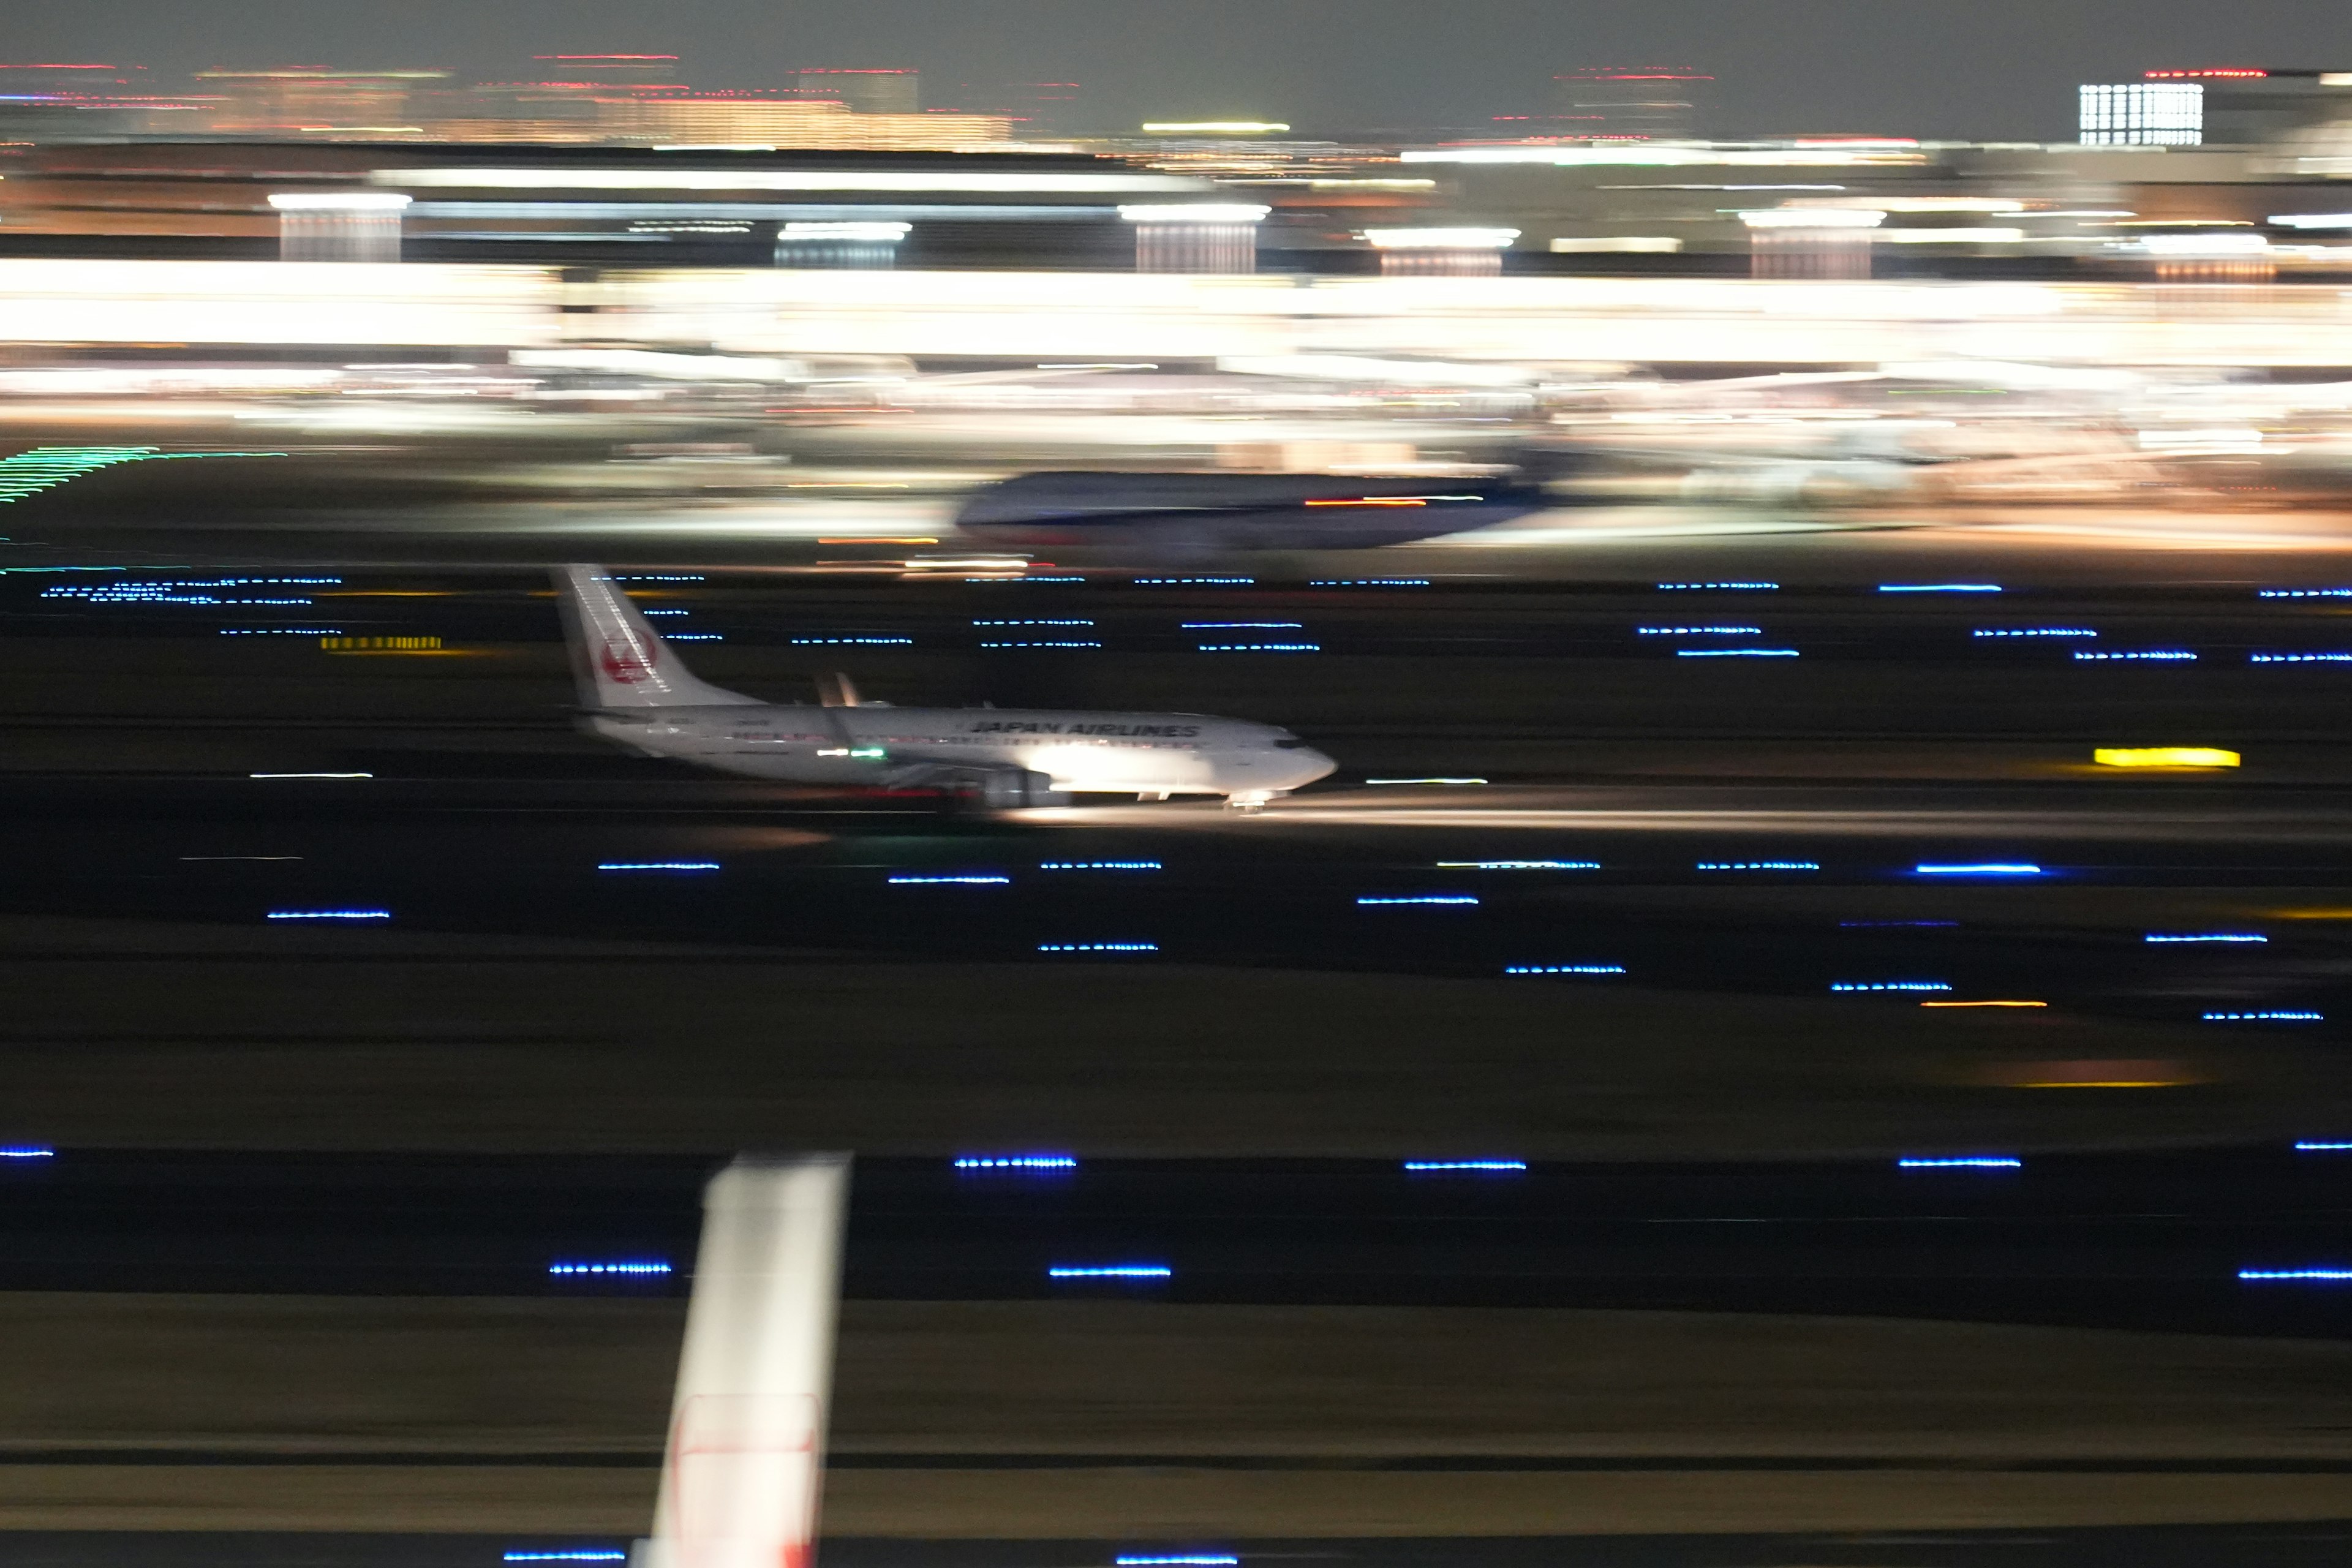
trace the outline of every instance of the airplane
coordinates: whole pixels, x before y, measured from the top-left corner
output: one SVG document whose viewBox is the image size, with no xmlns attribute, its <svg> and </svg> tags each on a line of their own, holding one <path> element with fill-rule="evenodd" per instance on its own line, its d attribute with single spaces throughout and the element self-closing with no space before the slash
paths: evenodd
<svg viewBox="0 0 2352 1568">
<path fill-rule="evenodd" d="M 820 681 L 818 704 L 776 704 L 709 685 L 694 676 L 602 567 L 572 563 L 555 572 L 588 729 L 633 750 L 752 777 L 850 787 L 938 791 L 984 808 L 1064 805 L 1072 794 L 1116 793 L 1160 801 L 1179 795 L 1221 795 L 1233 808 L 1250 811 L 1334 772 L 1334 761 L 1276 726 L 1197 714 L 908 707 L 861 701 L 846 676 Z"/>
</svg>

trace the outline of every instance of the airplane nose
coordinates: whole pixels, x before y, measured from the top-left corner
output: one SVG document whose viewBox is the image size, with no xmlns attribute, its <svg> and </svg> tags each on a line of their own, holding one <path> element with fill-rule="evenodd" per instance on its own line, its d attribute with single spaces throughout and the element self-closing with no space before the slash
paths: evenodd
<svg viewBox="0 0 2352 1568">
<path fill-rule="evenodd" d="M 1338 765 L 1335 760 L 1311 748 L 1302 748 L 1299 756 L 1300 765 L 1298 782 L 1289 787 L 1299 787 L 1325 777 L 1336 771 Z"/>
</svg>

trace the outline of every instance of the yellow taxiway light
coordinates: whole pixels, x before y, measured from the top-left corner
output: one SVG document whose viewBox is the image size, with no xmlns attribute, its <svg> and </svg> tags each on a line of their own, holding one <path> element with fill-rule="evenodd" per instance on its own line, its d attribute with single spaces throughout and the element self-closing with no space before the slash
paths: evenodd
<svg viewBox="0 0 2352 1568">
<path fill-rule="evenodd" d="M 2233 768 L 2241 765 L 2241 755 L 2237 752 L 2208 747 L 2159 747 L 2152 748 L 2095 748 L 2093 759 L 2097 765 L 2122 768 Z"/>
</svg>

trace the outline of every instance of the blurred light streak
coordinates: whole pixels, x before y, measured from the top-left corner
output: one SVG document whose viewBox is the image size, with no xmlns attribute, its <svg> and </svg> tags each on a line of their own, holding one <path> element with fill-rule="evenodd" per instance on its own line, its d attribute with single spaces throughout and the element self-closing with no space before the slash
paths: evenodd
<svg viewBox="0 0 2352 1568">
<path fill-rule="evenodd" d="M 1521 1173 L 1529 1169 L 1527 1161 L 1515 1159 L 1472 1159 L 1461 1160 L 1405 1161 L 1402 1163 L 1402 1169 L 1409 1173 Z"/>
<path fill-rule="evenodd" d="M 1179 629 L 1195 630 L 1203 629 L 1303 629 L 1303 623 L 1276 622 L 1226 622 L 1223 623 L 1182 623 Z"/>
<path fill-rule="evenodd" d="M 2294 1146 L 2296 1152 L 2352 1152 L 2352 1141 L 2319 1141 L 2306 1140 L 2297 1142 Z"/>
<path fill-rule="evenodd" d="M 2245 1012 L 2207 1012 L 2200 1015 L 2202 1021 L 2319 1022 L 2325 1020 L 2325 1015 L 2315 1011 L 2286 1010 L 2260 1010 Z"/>
<path fill-rule="evenodd" d="M 1218 645 L 1196 645 L 1197 651 L 1204 653 L 1248 652 L 1286 653 L 1307 653 L 1321 651 L 1320 645 L 1313 643 L 1247 643 Z"/>
<path fill-rule="evenodd" d="M 891 885 L 1009 885 L 1010 877 L 995 874 L 941 875 L 891 875 L 887 881 Z"/>
<path fill-rule="evenodd" d="M 2335 1283 L 2352 1282 L 2352 1268 L 2311 1268 L 2279 1269 L 2240 1268 L 2236 1276 L 2242 1282 L 2295 1282 Z"/>
<path fill-rule="evenodd" d="M 1388 896 L 1361 896 L 1354 900 L 1360 906 L 1433 905 L 1439 906 L 1475 906 L 1481 902 L 1477 896 L 1445 894 L 1441 895 Z"/>
<path fill-rule="evenodd" d="M 1250 577 L 1224 576 L 1221 577 L 1139 577 L 1131 580 L 1132 585 L 1254 585 L 1255 579 Z"/>
<path fill-rule="evenodd" d="M 971 620 L 971 625 L 976 627 L 1038 626 L 1091 626 L 1097 624 L 1093 619 L 1066 618 L 1062 619 L 1034 619 Z"/>
<path fill-rule="evenodd" d="M 1948 982 L 1898 981 L 1874 983 L 1832 983 L 1828 988 L 1832 993 L 1900 993 L 1948 992 L 1953 988 Z"/>
<path fill-rule="evenodd" d="M 505 189 L 628 189 L 736 191 L 844 191 L 1104 194 L 1157 191 L 1181 192 L 1201 189 L 1201 183 L 1186 177 L 1135 173 L 1107 174 L 938 172 L 876 170 L 801 170 L 559 167 L 506 168 L 457 166 L 432 168 L 385 168 L 370 172 L 372 184 L 411 188 Z"/>
<path fill-rule="evenodd" d="M 2034 637 L 2095 638 L 2099 634 L 2091 628 L 2045 627 L 2042 628 L 1978 628 L 1971 631 L 1971 637 L 1978 638 L 2031 638 Z"/>
<path fill-rule="evenodd" d="M 1045 862 L 1039 863 L 1039 870 L 1064 870 L 1156 871 L 1163 868 L 1161 862 L 1155 860 L 1134 860 L 1130 861 Z"/>
<path fill-rule="evenodd" d="M 52 1158 L 56 1155 L 54 1148 L 36 1146 L 0 1146 L 0 1159 L 42 1159 Z"/>
<path fill-rule="evenodd" d="M 2266 589 L 2258 591 L 2258 597 L 2291 599 L 2306 598 L 2352 598 L 2352 588 L 2338 587 L 2317 589 Z"/>
<path fill-rule="evenodd" d="M 1520 859 L 1506 859 L 1465 862 L 1435 862 L 1436 868 L 1461 868 L 1488 870 L 1586 870 L 1601 868 L 1599 862 Z"/>
<path fill-rule="evenodd" d="M 1937 593 L 1996 594 L 2004 591 L 1999 584 L 1952 583 L 1948 584 L 1879 584 L 1877 591 L 1884 594 Z"/>
<path fill-rule="evenodd" d="M 1914 867 L 1915 874 L 1932 876 L 1974 876 L 2021 877 L 2043 875 L 2042 868 L 2032 863 L 1920 863 Z"/>
<path fill-rule="evenodd" d="M 1388 785 L 1486 785 L 1489 781 L 1479 777 L 1424 777 L 1421 778 L 1368 778 L 1363 781 L 1367 786 Z"/>
<path fill-rule="evenodd" d="M 347 910 L 269 911 L 266 918 L 270 921 L 388 921 L 393 917 L 388 910 Z"/>
<path fill-rule="evenodd" d="M 1793 861 L 1761 861 L 1758 862 L 1697 862 L 1695 868 L 1700 871 L 1818 871 L 1822 868 L 1818 863 Z"/>
<path fill-rule="evenodd" d="M 548 1274 L 554 1276 L 660 1276 L 672 1274 L 675 1270 L 667 1261 L 644 1260 L 604 1263 L 554 1263 L 548 1266 Z"/>
<path fill-rule="evenodd" d="M 1097 641 L 1037 639 L 1039 640 L 982 640 L 979 646 L 984 649 L 1099 649 L 1105 645 Z"/>
<path fill-rule="evenodd" d="M 1683 658 L 1800 658 L 1799 650 L 1788 649 L 1737 648 L 1733 649 L 1676 649 L 1676 657 Z"/>
<path fill-rule="evenodd" d="M 1635 631 L 1638 636 L 1740 635 L 1760 635 L 1760 627 L 1747 626 L 1636 626 Z"/>
<path fill-rule="evenodd" d="M 789 639 L 790 646 L 911 646 L 912 638 L 891 637 L 796 637 Z"/>
<path fill-rule="evenodd" d="M 1162 1265 L 1129 1264 L 1124 1265 L 1080 1266 L 1050 1266 L 1046 1271 L 1050 1279 L 1168 1279 L 1172 1277 L 1172 1268 Z"/>
<path fill-rule="evenodd" d="M 1555 964 L 1551 965 L 1508 965 L 1502 972 L 1507 975 L 1543 975 L 1564 974 L 1591 975 L 1622 975 L 1627 973 L 1625 966 L 1617 964 Z"/>
<path fill-rule="evenodd" d="M 2232 751 L 2205 747 L 2163 747 L 2156 748 L 2095 748 L 2093 761 L 2098 765 L 2121 768 L 2147 767 L 2240 767 L 2241 754 Z"/>
<path fill-rule="evenodd" d="M 2050 1005 L 2042 1000 L 1990 1000 L 1952 1001 L 1929 1001 L 1919 1004 L 1922 1008 L 1961 1009 L 1966 1008 L 2045 1008 Z"/>
<path fill-rule="evenodd" d="M 1306 584 L 1310 587 L 1416 587 L 1432 585 L 1431 580 L 1417 578 L 1368 578 L 1364 579 L 1313 580 Z"/>
<path fill-rule="evenodd" d="M 2329 652 L 2324 653 L 2276 654 L 2251 654 L 2248 662 L 2255 664 L 2294 664 L 2321 662 L 2352 663 L 2352 652 Z"/>
<path fill-rule="evenodd" d="M 2267 943 L 2267 935 L 2253 933 L 2216 932 L 2212 933 L 2146 933 L 2143 941 L 2147 943 Z"/>
<path fill-rule="evenodd" d="M 2193 652 L 2183 650 L 2154 650 L 2126 652 L 2095 652 L 2076 650 L 2071 656 L 2075 661 L 2196 661 L 2199 656 Z"/>
<path fill-rule="evenodd" d="M 646 862 L 642 863 L 599 863 L 596 869 L 600 872 L 701 872 L 720 870 L 722 866 L 718 862 Z"/>
<path fill-rule="evenodd" d="M 2013 1156 L 1958 1156 L 1955 1157 L 1900 1157 L 1895 1162 L 1899 1169 L 2021 1169 L 2022 1159 Z"/>
<path fill-rule="evenodd" d="M 1040 952 L 1155 952 L 1160 951 L 1158 944 L 1153 942 L 1119 942 L 1070 943 L 1040 943 L 1035 950 Z"/>
<path fill-rule="evenodd" d="M 1780 584 L 1768 582 L 1723 581 L 1719 582 L 1663 582 L 1655 584 L 1660 591 L 1714 590 L 1718 591 L 1773 591 L 1780 587 Z"/>
<path fill-rule="evenodd" d="M 502 1561 L 509 1563 L 552 1562 L 626 1562 L 628 1553 L 618 1549 L 533 1552 L 528 1551 L 507 1551 L 502 1555 Z"/>
<path fill-rule="evenodd" d="M 1234 1568 L 1241 1560 L 1235 1555 L 1224 1554 L 1194 1553 L 1164 1555 L 1119 1555 L 1114 1559 L 1115 1568 Z"/>
<path fill-rule="evenodd" d="M 1076 1169 L 1079 1161 L 1074 1156 L 1060 1154 L 1036 1154 L 1007 1156 L 963 1156 L 953 1159 L 952 1167 L 958 1170 L 988 1170 L 1064 1171 Z"/>
</svg>

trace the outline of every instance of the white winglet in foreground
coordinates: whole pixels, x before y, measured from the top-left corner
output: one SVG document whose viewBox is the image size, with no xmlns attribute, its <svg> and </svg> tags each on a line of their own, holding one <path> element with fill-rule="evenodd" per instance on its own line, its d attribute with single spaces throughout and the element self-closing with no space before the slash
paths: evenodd
<svg viewBox="0 0 2352 1568">
<path fill-rule="evenodd" d="M 637 1543 L 631 1568 L 813 1568 L 829 1405 L 849 1156 L 827 1154 L 773 1161 L 740 1157 L 709 1184 L 652 1537 Z"/>
<path fill-rule="evenodd" d="M 1326 776 L 1337 764 L 1282 728 L 1196 714 L 898 707 L 860 700 L 845 677 L 829 677 L 821 704 L 772 704 L 699 681 L 602 568 L 572 564 L 557 571 L 583 706 L 594 732 L 636 750 L 751 776 L 834 786 L 940 790 L 994 806 L 1064 805 L 1070 792 L 1124 794 L 1160 800 L 1180 794 L 1219 795 L 1248 808 Z"/>
</svg>

